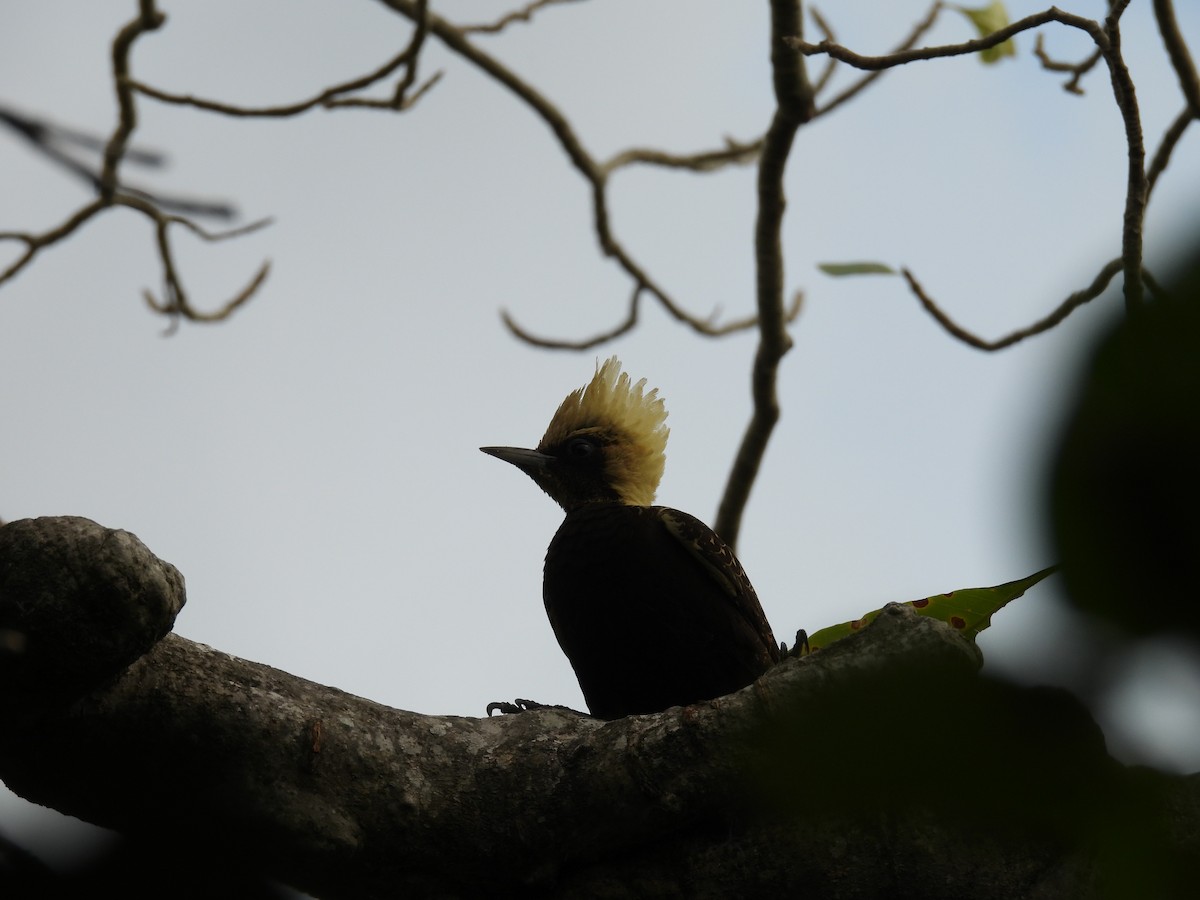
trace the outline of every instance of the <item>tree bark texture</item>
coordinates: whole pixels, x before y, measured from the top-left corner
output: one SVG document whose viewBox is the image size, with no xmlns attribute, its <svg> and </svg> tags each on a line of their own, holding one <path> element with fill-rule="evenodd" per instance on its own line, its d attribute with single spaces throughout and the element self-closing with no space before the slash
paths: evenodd
<svg viewBox="0 0 1200 900">
<path fill-rule="evenodd" d="M 1200 781 L 1122 767 L 1108 757 L 1099 730 L 1076 700 L 1059 690 L 1017 688 L 980 678 L 978 650 L 946 625 L 895 605 L 857 635 L 802 659 L 789 659 L 739 693 L 699 705 L 605 723 L 555 708 L 495 718 L 432 716 L 392 709 L 166 633 L 184 600 L 182 578 L 131 536 L 79 518 L 20 520 L 0 529 L 0 776 L 14 791 L 39 803 L 134 836 L 158 836 L 243 864 L 322 898 L 520 894 L 552 897 L 765 896 L 876 898 L 1123 896 L 1126 880 L 1148 896 L 1168 896 L 1197 875 Z"/>
</svg>

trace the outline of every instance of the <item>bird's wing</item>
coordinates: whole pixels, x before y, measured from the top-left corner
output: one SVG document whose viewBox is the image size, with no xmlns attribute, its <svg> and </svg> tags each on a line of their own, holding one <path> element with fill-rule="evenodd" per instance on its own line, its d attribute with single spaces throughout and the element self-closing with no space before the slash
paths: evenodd
<svg viewBox="0 0 1200 900">
<path fill-rule="evenodd" d="M 778 659 L 778 645 L 751 582 L 733 551 L 719 536 L 700 520 L 679 510 L 663 507 L 659 515 L 666 529 L 705 569 L 768 648 L 772 659 Z"/>
</svg>

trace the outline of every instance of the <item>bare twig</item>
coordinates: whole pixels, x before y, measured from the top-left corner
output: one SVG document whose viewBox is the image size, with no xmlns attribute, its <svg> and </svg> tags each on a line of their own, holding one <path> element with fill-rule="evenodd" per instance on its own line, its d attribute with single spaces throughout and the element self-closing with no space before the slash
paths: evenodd
<svg viewBox="0 0 1200 900">
<path fill-rule="evenodd" d="M 0 241 L 9 240 L 25 243 L 25 252 L 0 274 L 0 286 L 14 277 L 33 260 L 40 251 L 55 244 L 69 236 L 99 212 L 109 206 L 103 199 L 96 199 L 75 212 L 59 225 L 40 234 L 35 234 L 24 232 L 0 232 Z"/>
<path fill-rule="evenodd" d="M 371 107 L 401 111 L 410 108 L 441 78 L 441 73 L 436 73 L 413 91 L 411 90 L 416 81 L 420 52 L 427 34 L 427 0 L 414 0 L 414 30 L 408 44 L 401 52 L 376 69 L 364 75 L 332 86 L 305 100 L 279 105 L 249 107 L 164 91 L 126 76 L 125 83 L 130 89 L 164 103 L 189 106 L 233 117 L 262 118 L 283 118 L 295 116 L 316 108 Z M 403 67 L 405 72 L 389 99 L 374 99 L 346 96 L 371 87 Z"/>
<path fill-rule="evenodd" d="M 459 26 L 463 33 L 488 34 L 496 34 L 501 32 L 511 24 L 518 22 L 531 22 L 535 13 L 547 7 L 575 1 L 573 0 L 534 0 L 521 8 L 508 13 L 493 22 L 489 23 Z"/>
<path fill-rule="evenodd" d="M 732 547 L 736 547 L 742 517 L 772 433 L 780 414 L 776 385 L 779 362 L 791 346 L 784 301 L 785 283 L 781 234 L 785 206 L 784 175 L 796 132 L 815 115 L 813 92 L 802 55 L 787 41 L 788 36 L 802 34 L 803 18 L 798 0 L 771 0 L 771 62 L 776 109 L 766 135 L 760 160 L 757 185 L 758 209 L 755 233 L 756 289 L 760 337 L 751 378 L 754 409 L 736 455 L 719 506 L 714 529 Z"/>
<path fill-rule="evenodd" d="M 1105 22 L 1104 33 L 1107 41 L 1097 43 L 1109 68 L 1114 99 L 1120 111 L 1127 142 L 1127 182 L 1122 234 L 1122 256 L 1124 264 L 1124 294 L 1126 309 L 1132 311 L 1142 306 L 1144 301 L 1143 266 L 1143 229 L 1148 198 L 1148 183 L 1146 171 L 1145 147 L 1134 83 L 1122 56 L 1119 18 L 1128 4 L 1118 0 Z"/>
<path fill-rule="evenodd" d="M 789 39 L 789 44 L 806 56 L 825 54 L 859 69 L 870 71 L 879 71 L 914 62 L 946 57 L 973 54 L 996 46 L 1023 32 L 1051 22 L 1055 22 L 1086 31 L 1099 46 L 1105 39 L 1100 24 L 1092 20 L 1053 8 L 1031 15 L 983 37 L 957 44 L 904 50 L 881 56 L 867 56 L 856 53 L 843 46 L 826 41 L 815 44 L 809 43 L 797 37 Z"/>
<path fill-rule="evenodd" d="M 1085 93 L 1080 84 L 1082 77 L 1092 70 L 1102 57 L 1099 50 L 1095 50 L 1083 61 L 1076 63 L 1069 63 L 1053 59 L 1044 49 L 1044 36 L 1039 33 L 1035 38 L 1034 53 L 1044 69 L 1048 71 L 1071 74 L 1071 78 L 1062 85 L 1065 91 L 1081 96 Z"/>
<path fill-rule="evenodd" d="M 1193 60 L 1178 25 L 1171 0 L 1153 0 L 1153 8 L 1162 39 L 1180 84 L 1181 90 L 1194 117 L 1200 118 L 1200 80 Z"/>
<path fill-rule="evenodd" d="M 629 312 L 624 322 L 612 329 L 589 338 L 575 341 L 541 338 L 523 329 L 511 316 L 507 311 L 501 310 L 502 319 L 506 327 L 519 339 L 534 346 L 550 349 L 560 349 L 582 351 L 604 344 L 632 330 L 636 325 L 638 319 L 641 296 L 645 288 L 640 284 L 635 287 L 630 299 Z"/>
<path fill-rule="evenodd" d="M 1122 271 L 1124 263 L 1122 258 L 1116 258 L 1105 265 L 1090 285 L 1070 295 L 1049 315 L 1027 327 L 995 340 L 981 338 L 954 322 L 925 291 L 911 271 L 904 267 L 902 272 L 911 290 L 926 310 L 947 332 L 959 340 L 977 349 L 990 352 L 1006 348 L 1055 327 L 1077 308 L 1101 295 L 1117 273 Z"/>
<path fill-rule="evenodd" d="M 1168 128 L 1147 169 L 1147 196 L 1151 194 L 1159 177 L 1168 165 L 1173 150 L 1187 128 L 1196 118 L 1190 108 L 1185 108 L 1176 118 Z"/>
<path fill-rule="evenodd" d="M 164 300 L 158 301 L 148 289 L 143 292 L 144 299 L 151 310 L 174 317 L 169 331 L 173 331 L 180 316 L 190 321 L 211 323 L 224 320 L 254 295 L 264 282 L 270 270 L 270 261 L 265 261 L 244 288 L 232 298 L 211 311 L 200 311 L 192 305 L 177 270 L 169 237 L 169 226 L 176 225 L 184 227 L 205 241 L 213 242 L 241 236 L 258 230 L 271 223 L 266 219 L 238 228 L 216 233 L 210 232 L 183 217 L 165 215 L 155 207 L 136 198 L 118 196 L 117 203 L 140 212 L 155 222 L 156 230 L 156 241 L 163 270 Z"/>
<path fill-rule="evenodd" d="M 837 67 L 837 61 L 829 57 L 820 74 L 813 82 L 813 96 L 820 96 L 823 92 L 832 78 Z M 836 36 L 832 27 L 829 23 L 815 6 L 810 6 L 808 11 L 813 23 L 821 34 L 823 40 L 836 42 Z"/>
<path fill-rule="evenodd" d="M 724 149 L 705 151 L 692 154 L 671 154 L 652 148 L 632 148 L 617 154 L 600 165 L 601 170 L 606 176 L 619 168 L 634 164 L 643 164 L 701 172 L 710 172 L 730 164 L 743 165 L 754 162 L 762 148 L 762 137 L 750 142 L 742 142 L 726 137 Z"/>
<path fill-rule="evenodd" d="M 944 5 L 940 0 L 935 0 L 926 16 L 915 25 L 910 33 L 896 48 L 893 52 L 901 52 L 909 50 L 933 27 Z M 868 74 L 836 95 L 818 109 L 817 115 L 825 115 L 859 94 L 882 74 L 882 69 Z"/>
<path fill-rule="evenodd" d="M 139 14 L 119 31 L 112 44 L 112 67 L 118 111 L 118 124 L 105 147 L 99 181 L 100 198 L 110 203 L 118 187 L 118 168 L 126 153 L 128 141 L 137 124 L 137 113 L 134 95 L 126 83 L 129 77 L 129 56 L 133 45 L 142 35 L 159 28 L 165 22 L 165 16 L 156 8 L 154 0 L 139 0 Z"/>
</svg>

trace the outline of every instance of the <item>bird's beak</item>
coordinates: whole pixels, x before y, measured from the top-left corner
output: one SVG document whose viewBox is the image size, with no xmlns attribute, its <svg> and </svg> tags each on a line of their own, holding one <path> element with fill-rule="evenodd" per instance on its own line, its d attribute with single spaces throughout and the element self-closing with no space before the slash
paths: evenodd
<svg viewBox="0 0 1200 900">
<path fill-rule="evenodd" d="M 512 464 L 531 476 L 544 472 L 554 457 L 539 452 L 535 450 L 511 447 L 481 447 L 480 451 Z"/>
</svg>

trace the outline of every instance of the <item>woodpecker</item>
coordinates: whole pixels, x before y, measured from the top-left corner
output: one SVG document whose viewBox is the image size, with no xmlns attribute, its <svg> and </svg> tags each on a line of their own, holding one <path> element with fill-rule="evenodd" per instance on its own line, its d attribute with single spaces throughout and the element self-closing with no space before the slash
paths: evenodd
<svg viewBox="0 0 1200 900">
<path fill-rule="evenodd" d="M 537 448 L 483 447 L 479 449 L 521 469 L 565 510 L 565 518 L 546 552 L 543 591 L 544 606 L 558 643 L 572 665 L 592 716 L 608 720 L 710 700 L 748 685 L 780 658 L 780 650 L 751 583 L 730 547 L 700 520 L 676 509 L 652 505 L 665 463 L 667 413 L 657 388 L 645 392 L 646 378 L 634 383 L 615 356 L 599 365 L 590 383 L 568 395 L 557 410 Z"/>
</svg>

